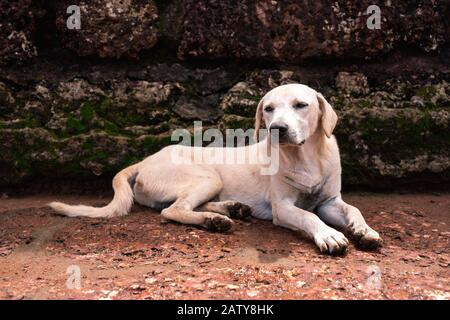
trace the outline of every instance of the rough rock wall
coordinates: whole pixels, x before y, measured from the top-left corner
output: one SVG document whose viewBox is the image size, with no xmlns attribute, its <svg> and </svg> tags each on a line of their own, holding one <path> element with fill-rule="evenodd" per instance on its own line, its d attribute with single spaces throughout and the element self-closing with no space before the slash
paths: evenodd
<svg viewBox="0 0 450 320">
<path fill-rule="evenodd" d="M 194 120 L 204 120 L 204 127 L 235 128 L 250 128 L 258 101 L 267 90 L 280 84 L 295 82 L 305 83 L 321 91 L 336 109 L 340 118 L 335 132 L 339 142 L 344 170 L 344 185 L 377 187 L 383 189 L 407 185 L 412 189 L 433 183 L 447 189 L 450 182 L 450 67 L 448 1 L 379 2 L 383 19 L 380 30 L 367 30 L 365 10 L 369 1 L 303 1 L 301 7 L 298 1 L 241 1 L 237 6 L 233 1 L 191 0 L 168 1 L 108 0 L 76 1 L 81 9 L 81 30 L 67 30 L 65 22 L 68 1 L 30 1 L 2 1 L 0 14 L 8 26 L 0 31 L 0 186 L 7 189 L 44 176 L 71 179 L 95 179 L 99 176 L 110 177 L 121 168 L 136 161 L 170 143 L 170 132 L 176 128 L 192 128 Z"/>
<path fill-rule="evenodd" d="M 37 55 L 36 49 L 32 41 L 35 29 L 34 20 L 34 15 L 31 10 L 31 0 L 4 0 L 0 2 L 0 66 L 10 63 L 21 63 Z"/>
<path fill-rule="evenodd" d="M 306 58 L 323 56 L 336 57 L 356 57 L 360 58 L 373 57 L 405 44 L 412 45 L 427 51 L 433 50 L 446 41 L 449 29 L 447 16 L 450 7 L 448 1 L 381 1 L 363 0 L 355 1 L 341 0 L 337 1 L 295 0 L 278 1 L 266 0 L 243 0 L 237 5 L 232 1 L 191 0 L 186 2 L 185 8 L 184 27 L 180 37 L 179 53 L 181 57 L 190 56 L 205 56 L 217 58 L 227 57 L 246 58 L 263 58 L 280 61 L 298 62 Z M 366 11 L 369 6 L 375 4 L 379 6 L 382 16 L 380 29 L 374 30 L 368 28 Z"/>
</svg>

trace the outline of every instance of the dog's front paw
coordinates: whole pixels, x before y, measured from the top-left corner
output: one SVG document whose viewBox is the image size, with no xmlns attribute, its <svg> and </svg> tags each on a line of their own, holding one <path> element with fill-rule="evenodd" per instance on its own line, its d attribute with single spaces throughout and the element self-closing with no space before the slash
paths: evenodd
<svg viewBox="0 0 450 320">
<path fill-rule="evenodd" d="M 360 247 L 364 249 L 373 249 L 377 248 L 382 245 L 382 239 L 378 233 L 367 225 L 350 225 L 349 228 L 350 232 L 357 242 Z"/>
<path fill-rule="evenodd" d="M 320 231 L 314 236 L 314 240 L 319 249 L 323 253 L 328 253 L 334 255 L 339 255 L 343 254 L 346 250 L 349 243 L 346 237 L 340 232 L 329 227 Z"/>
</svg>

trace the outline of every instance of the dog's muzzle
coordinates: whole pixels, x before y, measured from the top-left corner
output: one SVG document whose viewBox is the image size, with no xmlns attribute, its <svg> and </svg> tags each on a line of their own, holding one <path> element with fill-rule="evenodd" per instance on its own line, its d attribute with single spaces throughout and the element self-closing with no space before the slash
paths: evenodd
<svg viewBox="0 0 450 320">
<path fill-rule="evenodd" d="M 272 123 L 269 129 L 272 139 L 278 137 L 279 141 L 280 142 L 284 142 L 288 140 L 288 130 L 289 128 L 287 124 L 280 122 L 276 122 Z"/>
</svg>

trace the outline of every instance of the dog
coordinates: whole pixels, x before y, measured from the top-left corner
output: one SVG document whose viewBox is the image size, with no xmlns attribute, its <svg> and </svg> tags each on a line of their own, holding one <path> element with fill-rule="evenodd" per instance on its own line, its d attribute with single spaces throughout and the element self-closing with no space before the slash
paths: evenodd
<svg viewBox="0 0 450 320">
<path fill-rule="evenodd" d="M 377 232 L 367 225 L 359 209 L 343 201 L 341 195 L 341 167 L 338 146 L 335 138 L 332 134 L 337 122 L 337 116 L 332 107 L 322 95 L 306 85 L 298 84 L 287 84 L 275 88 L 266 93 L 257 106 L 255 125 L 255 135 L 256 143 L 241 147 L 227 148 L 207 148 L 176 145 L 168 146 L 140 162 L 122 170 L 113 179 L 114 198 L 106 207 L 94 207 L 53 202 L 48 205 L 61 214 L 72 217 L 78 216 L 107 218 L 126 215 L 130 210 L 134 200 L 142 205 L 162 210 L 161 214 L 163 219 L 186 224 L 202 226 L 210 230 L 224 231 L 232 228 L 232 218 L 244 218 L 250 215 L 262 219 L 271 219 L 275 225 L 301 232 L 314 241 L 321 252 L 335 255 L 344 253 L 349 243 L 344 233 L 355 239 L 360 246 L 366 248 L 375 248 L 381 245 L 382 240 Z M 278 170 L 273 174 L 261 174 L 261 163 L 213 164 L 203 160 L 214 151 L 228 152 L 246 158 L 267 152 L 270 147 L 273 152 L 278 152 Z M 173 152 L 182 154 L 182 163 L 173 164 Z M 259 139 L 261 126 L 264 122 L 268 132 L 264 139 Z M 199 161 L 194 161 L 194 153 L 199 150 L 204 153 Z M 276 132 L 278 140 L 272 139 Z"/>
</svg>

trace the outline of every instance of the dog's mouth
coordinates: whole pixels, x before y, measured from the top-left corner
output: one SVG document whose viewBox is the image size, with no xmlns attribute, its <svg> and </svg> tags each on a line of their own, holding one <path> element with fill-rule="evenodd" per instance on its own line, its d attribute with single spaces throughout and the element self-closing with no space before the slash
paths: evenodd
<svg viewBox="0 0 450 320">
<path fill-rule="evenodd" d="M 272 136 L 272 141 L 281 145 L 290 144 L 291 142 L 290 138 L 288 137 L 290 136 L 284 136 L 280 137 L 277 137 L 277 139 L 274 139 Z"/>
<path fill-rule="evenodd" d="M 278 142 L 279 145 L 284 145 L 297 146 L 301 146 L 305 144 L 306 143 L 306 139 L 305 139 L 300 142 L 295 142 L 291 141 L 288 139 L 283 139 Z"/>
<path fill-rule="evenodd" d="M 301 146 L 305 144 L 307 139 L 307 137 L 302 137 L 302 135 L 294 133 L 290 133 L 292 134 L 285 134 L 281 136 L 271 136 L 271 142 L 275 144 L 284 145 L 297 146 Z"/>
</svg>

